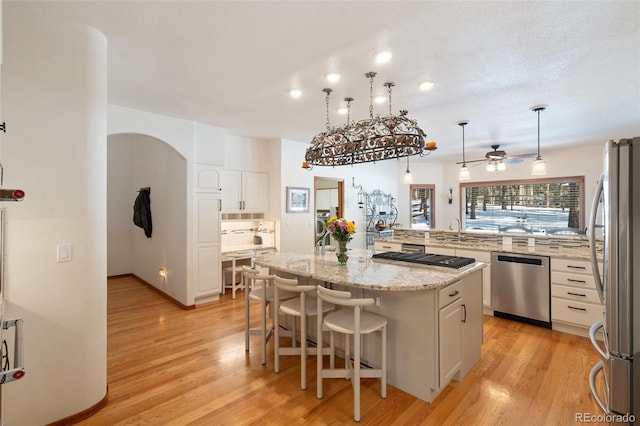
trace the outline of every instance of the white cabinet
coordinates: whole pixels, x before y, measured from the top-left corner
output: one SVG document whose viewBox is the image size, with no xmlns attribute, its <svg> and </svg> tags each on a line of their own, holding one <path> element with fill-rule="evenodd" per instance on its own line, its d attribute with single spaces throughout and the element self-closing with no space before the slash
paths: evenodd
<svg viewBox="0 0 640 426">
<path fill-rule="evenodd" d="M 487 267 L 482 270 L 483 280 L 483 306 L 489 310 L 491 309 L 491 253 L 488 251 L 484 251 L 436 247 L 427 245 L 425 248 L 426 253 L 457 256 L 473 258 L 479 261 L 487 264 Z"/>
<path fill-rule="evenodd" d="M 463 303 L 463 337 L 462 356 L 461 377 L 465 376 L 481 358 L 481 346 L 483 342 L 483 305 L 473 302 L 482 299 L 484 278 L 484 274 L 473 274 L 464 278 L 462 286 L 464 302 Z M 489 268 L 483 268 L 484 271 Z"/>
<path fill-rule="evenodd" d="M 221 180 L 222 168 L 212 165 L 196 163 L 194 167 L 195 174 L 194 185 L 196 192 L 221 192 Z"/>
<path fill-rule="evenodd" d="M 472 274 L 457 282 L 439 290 L 438 294 L 439 366 L 439 385 L 441 389 L 454 378 L 459 380 L 466 375 L 481 358 L 481 347 L 483 339 L 483 317 L 482 306 L 479 302 L 482 296 L 482 274 Z"/>
<path fill-rule="evenodd" d="M 220 245 L 221 227 L 220 219 L 221 199 L 219 193 L 194 193 L 195 235 L 196 261 L 196 277 L 197 281 L 195 295 L 196 302 L 204 297 L 216 296 L 221 292 Z"/>
<path fill-rule="evenodd" d="M 402 250 L 402 243 L 397 242 L 383 241 L 375 241 L 374 244 L 374 251 L 377 252 L 384 252 L 388 251 L 401 252 Z"/>
<path fill-rule="evenodd" d="M 554 329 L 581 335 L 586 335 L 590 326 L 594 323 L 603 319 L 604 309 L 597 292 L 590 262 L 552 258 L 551 263 L 551 303 L 552 325 Z"/>
<path fill-rule="evenodd" d="M 317 189 L 316 192 L 316 203 L 315 210 L 330 210 L 331 207 L 338 207 L 338 189 Z"/>
<path fill-rule="evenodd" d="M 482 270 L 483 280 L 483 306 L 486 308 L 491 308 L 491 253 L 486 251 L 478 251 L 464 250 L 456 249 L 455 253 L 458 256 L 474 258 L 478 261 L 486 263 L 487 267 Z"/>
<path fill-rule="evenodd" d="M 268 192 L 269 186 L 267 173 L 233 170 L 224 169 L 221 173 L 222 201 L 222 209 L 224 213 L 234 212 L 257 213 L 263 213 L 267 211 L 268 207 Z"/>
<path fill-rule="evenodd" d="M 440 389 L 448 384 L 460 370 L 462 363 L 462 345 L 463 337 L 462 324 L 463 314 L 463 299 L 460 297 L 439 311 L 439 380 Z"/>
</svg>

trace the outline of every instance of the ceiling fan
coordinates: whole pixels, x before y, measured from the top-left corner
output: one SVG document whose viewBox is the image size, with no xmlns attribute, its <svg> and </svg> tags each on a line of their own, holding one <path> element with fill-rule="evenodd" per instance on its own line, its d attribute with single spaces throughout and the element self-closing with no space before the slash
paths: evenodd
<svg viewBox="0 0 640 426">
<path fill-rule="evenodd" d="M 470 160 L 465 163 L 478 163 L 487 162 L 487 171 L 504 170 L 505 168 L 505 163 L 511 163 L 515 164 L 523 162 L 523 158 L 535 158 L 537 154 L 536 153 L 532 153 L 516 155 L 508 155 L 505 150 L 500 150 L 500 144 L 495 144 L 490 146 L 493 150 L 486 153 L 484 159 Z M 455 164 L 462 164 L 461 161 Z"/>
</svg>

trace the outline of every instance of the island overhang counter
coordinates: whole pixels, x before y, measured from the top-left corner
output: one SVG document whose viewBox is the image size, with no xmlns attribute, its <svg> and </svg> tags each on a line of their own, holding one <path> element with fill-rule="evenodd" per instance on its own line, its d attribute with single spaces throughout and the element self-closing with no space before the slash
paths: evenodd
<svg viewBox="0 0 640 426">
<path fill-rule="evenodd" d="M 443 390 L 452 379 L 461 380 L 480 358 L 482 339 L 482 270 L 486 265 L 480 262 L 458 269 L 407 264 L 376 259 L 372 258 L 373 250 L 351 249 L 349 253 L 349 260 L 345 266 L 339 265 L 334 252 L 322 254 L 295 252 L 281 252 L 256 257 L 255 263 L 270 270 L 273 274 L 298 278 L 301 283 L 310 283 L 350 291 L 357 297 L 374 297 L 377 304 L 366 309 L 382 315 L 388 319 L 387 343 L 388 383 L 429 403 Z M 366 336 L 362 346 L 364 364 L 380 365 L 379 343 L 374 336 Z M 308 331 L 310 338 L 315 338 L 315 321 L 310 321 Z"/>
</svg>

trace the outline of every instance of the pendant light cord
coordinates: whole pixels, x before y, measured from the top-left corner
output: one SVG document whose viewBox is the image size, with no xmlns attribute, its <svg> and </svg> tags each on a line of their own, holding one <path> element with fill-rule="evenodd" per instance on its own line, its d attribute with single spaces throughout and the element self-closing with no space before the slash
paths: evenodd
<svg viewBox="0 0 640 426">
<path fill-rule="evenodd" d="M 539 109 L 537 109 L 537 114 L 538 118 L 537 123 L 537 157 L 538 161 L 541 157 L 540 156 L 540 114 L 541 110 Z"/>
</svg>

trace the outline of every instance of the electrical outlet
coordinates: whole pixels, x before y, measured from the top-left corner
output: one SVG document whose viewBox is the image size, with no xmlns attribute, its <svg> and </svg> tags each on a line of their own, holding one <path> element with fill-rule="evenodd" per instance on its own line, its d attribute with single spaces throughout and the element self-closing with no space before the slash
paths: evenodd
<svg viewBox="0 0 640 426">
<path fill-rule="evenodd" d="M 58 244 L 57 247 L 57 261 L 58 263 L 65 262 L 70 262 L 72 259 L 72 245 L 68 243 L 66 244 Z"/>
</svg>

